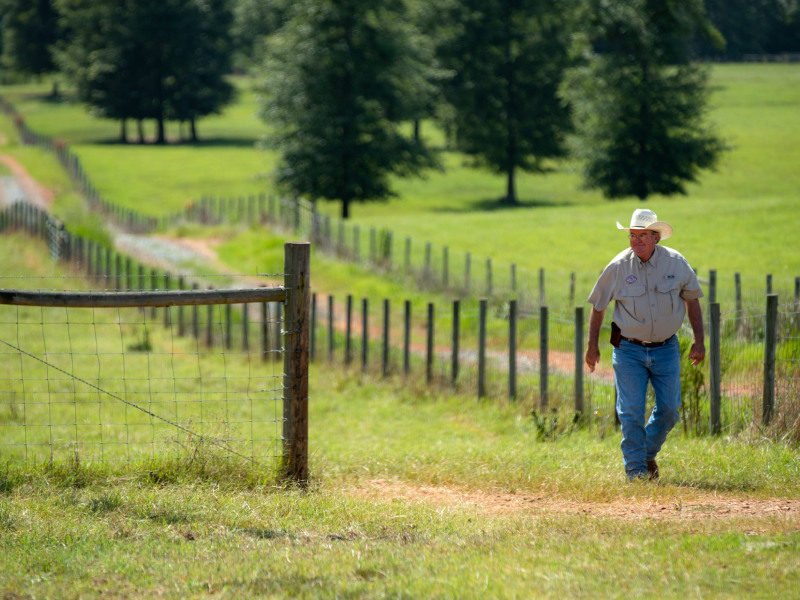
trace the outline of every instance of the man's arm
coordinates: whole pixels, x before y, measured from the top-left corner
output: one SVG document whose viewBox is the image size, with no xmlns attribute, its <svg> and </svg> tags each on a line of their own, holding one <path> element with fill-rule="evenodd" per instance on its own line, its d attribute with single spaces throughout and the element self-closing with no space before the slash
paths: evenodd
<svg viewBox="0 0 800 600">
<path fill-rule="evenodd" d="M 592 306 L 589 320 L 588 343 L 585 357 L 585 361 L 591 373 L 595 371 L 595 365 L 600 361 L 599 340 L 599 334 L 604 318 L 605 310 L 599 311 Z M 701 320 L 701 331 L 702 329 L 702 318 Z"/>
<path fill-rule="evenodd" d="M 685 300 L 685 303 L 690 324 L 692 328 L 694 336 L 694 342 L 690 350 L 689 356 L 692 365 L 697 365 L 703 361 L 705 356 L 704 333 L 702 310 L 699 299 Z"/>
</svg>

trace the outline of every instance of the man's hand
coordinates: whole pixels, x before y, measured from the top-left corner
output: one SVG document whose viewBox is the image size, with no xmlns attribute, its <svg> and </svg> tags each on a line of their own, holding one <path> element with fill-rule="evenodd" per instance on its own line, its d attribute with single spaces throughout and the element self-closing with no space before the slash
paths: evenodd
<svg viewBox="0 0 800 600">
<path fill-rule="evenodd" d="M 703 342 L 695 342 L 692 346 L 689 353 L 689 358 L 693 366 L 700 364 L 704 360 L 705 354 L 705 348 Z"/>
<path fill-rule="evenodd" d="M 600 353 L 598 345 L 594 344 L 589 344 L 585 356 L 585 362 L 591 372 L 594 372 L 596 364 L 600 361 Z"/>
</svg>

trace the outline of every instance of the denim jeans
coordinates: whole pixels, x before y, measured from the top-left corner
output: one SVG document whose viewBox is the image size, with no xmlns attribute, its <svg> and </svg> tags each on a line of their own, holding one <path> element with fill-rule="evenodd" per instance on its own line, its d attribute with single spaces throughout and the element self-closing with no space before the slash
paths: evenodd
<svg viewBox="0 0 800 600">
<path fill-rule="evenodd" d="M 663 346 L 647 348 L 622 339 L 618 348 L 613 349 L 613 363 L 617 393 L 617 411 L 621 424 L 622 438 L 621 447 L 626 474 L 630 478 L 647 476 L 646 461 L 654 459 L 660 450 L 668 434 L 679 420 L 681 399 L 680 372 L 680 350 L 677 336 L 673 336 Z M 645 426 L 646 394 L 648 382 L 652 384 L 655 394 L 655 406 Z"/>
</svg>

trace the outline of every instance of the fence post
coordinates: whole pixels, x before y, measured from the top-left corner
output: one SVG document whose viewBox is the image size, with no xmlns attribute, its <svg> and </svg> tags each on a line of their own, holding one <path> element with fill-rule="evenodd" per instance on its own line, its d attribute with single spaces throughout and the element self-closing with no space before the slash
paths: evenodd
<svg viewBox="0 0 800 600">
<path fill-rule="evenodd" d="M 433 376 L 433 370 L 434 336 L 435 332 L 434 327 L 434 304 L 429 301 L 427 308 L 427 333 L 426 356 L 426 379 L 427 383 L 431 383 Z"/>
<path fill-rule="evenodd" d="M 457 299 L 453 301 L 452 312 L 452 345 L 451 368 L 451 383 L 454 387 L 456 385 L 459 373 L 460 336 L 460 301 Z"/>
<path fill-rule="evenodd" d="M 575 375 L 574 380 L 575 408 L 575 412 L 582 415 L 584 411 L 583 382 L 583 351 L 584 341 L 583 337 L 584 329 L 584 306 L 577 306 L 575 309 L 575 333 L 574 337 L 575 343 Z"/>
<path fill-rule="evenodd" d="M 369 303 L 367 298 L 362 298 L 362 372 L 366 372 L 368 365 L 369 337 Z"/>
<path fill-rule="evenodd" d="M 404 300 L 404 313 L 403 356 L 403 369 L 404 375 L 408 375 L 410 371 L 410 341 L 411 319 L 411 304 L 410 300 Z"/>
<path fill-rule="evenodd" d="M 764 426 L 768 425 L 771 419 L 774 409 L 775 374 L 777 331 L 778 301 L 778 294 L 768 294 L 767 299 L 764 365 L 764 382 L 762 413 L 762 421 Z"/>
<path fill-rule="evenodd" d="M 481 299 L 479 305 L 479 321 L 478 344 L 478 398 L 483 398 L 486 394 L 485 370 L 486 366 L 486 329 L 487 303 L 487 299 Z"/>
<path fill-rule="evenodd" d="M 539 272 L 539 303 L 540 307 L 544 306 L 545 302 L 545 269 L 540 267 Z"/>
<path fill-rule="evenodd" d="M 328 297 L 328 362 L 333 360 L 335 346 L 334 327 L 334 297 L 331 293 Z"/>
<path fill-rule="evenodd" d="M 514 298 L 509 301 L 509 393 L 509 398 L 513 400 L 517 399 L 517 302 Z"/>
<path fill-rule="evenodd" d="M 548 310 L 547 306 L 541 306 L 540 309 L 540 407 L 543 411 L 547 409 L 549 404 L 548 391 Z"/>
<path fill-rule="evenodd" d="M 716 302 L 717 282 L 717 272 L 714 268 L 709 271 L 709 290 L 708 299 L 709 305 Z"/>
<path fill-rule="evenodd" d="M 709 357 L 710 409 L 710 430 L 712 435 L 718 435 L 721 431 L 721 323 L 720 304 L 717 302 L 710 304 L 710 340 Z"/>
<path fill-rule="evenodd" d="M 346 298 L 346 321 L 345 344 L 345 364 L 348 365 L 351 363 L 352 355 L 352 308 L 353 298 L 352 294 L 348 294 Z"/>
<path fill-rule="evenodd" d="M 309 359 L 309 309 L 310 287 L 310 244 L 299 242 L 286 242 L 285 249 L 284 285 L 287 292 L 284 322 L 284 391 L 283 472 L 285 478 L 305 486 L 308 480 L 308 381 Z"/>
<path fill-rule="evenodd" d="M 313 292 L 311 300 L 311 312 L 310 335 L 310 361 L 313 362 L 316 357 L 316 332 L 317 310 L 317 294 Z"/>
<path fill-rule="evenodd" d="M 382 373 L 383 377 L 388 376 L 389 372 L 390 337 L 390 303 L 389 299 L 383 299 L 383 336 Z"/>
<path fill-rule="evenodd" d="M 491 258 L 487 258 L 486 265 L 486 296 L 490 298 L 493 294 L 492 262 Z"/>
</svg>

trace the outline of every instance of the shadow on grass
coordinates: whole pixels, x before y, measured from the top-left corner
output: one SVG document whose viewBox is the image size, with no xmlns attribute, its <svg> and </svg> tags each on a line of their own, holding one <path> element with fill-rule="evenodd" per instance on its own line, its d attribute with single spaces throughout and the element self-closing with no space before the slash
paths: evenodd
<svg viewBox="0 0 800 600">
<path fill-rule="evenodd" d="M 101 145 L 123 147 L 136 147 L 159 148 L 176 147 L 201 148 L 255 148 L 258 141 L 251 138 L 238 137 L 202 138 L 197 141 L 185 140 L 170 137 L 161 145 L 149 136 L 143 143 L 139 141 L 137 135 L 129 133 L 129 138 L 127 142 L 123 142 L 117 137 L 110 138 L 106 137 L 93 140 L 89 140 L 81 143 L 87 143 Z"/>
<path fill-rule="evenodd" d="M 515 203 L 510 203 L 504 198 L 496 198 L 494 199 L 477 199 L 473 201 L 468 201 L 457 207 L 450 206 L 433 208 L 431 212 L 448 213 L 468 213 L 477 211 L 484 212 L 495 212 L 521 210 L 525 210 L 533 208 L 550 208 L 567 206 L 570 204 L 562 201 L 558 202 L 543 199 L 523 200 L 519 200 Z"/>
</svg>

